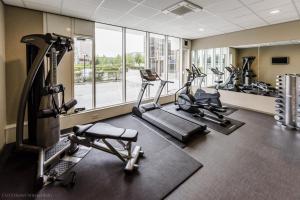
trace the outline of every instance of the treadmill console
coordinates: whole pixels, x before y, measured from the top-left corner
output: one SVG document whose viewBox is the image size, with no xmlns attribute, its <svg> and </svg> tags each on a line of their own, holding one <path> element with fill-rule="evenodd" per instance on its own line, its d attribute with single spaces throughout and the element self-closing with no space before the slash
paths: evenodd
<svg viewBox="0 0 300 200">
<path fill-rule="evenodd" d="M 142 69 L 144 70 L 140 70 L 140 74 L 142 79 L 144 79 L 148 81 L 155 81 L 159 79 L 159 77 L 156 72 L 149 69 Z"/>
</svg>

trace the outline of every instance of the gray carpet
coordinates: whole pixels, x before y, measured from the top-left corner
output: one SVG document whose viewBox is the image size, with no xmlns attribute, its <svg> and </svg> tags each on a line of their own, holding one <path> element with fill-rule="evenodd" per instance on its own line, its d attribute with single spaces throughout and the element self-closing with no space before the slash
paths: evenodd
<svg viewBox="0 0 300 200">
<path fill-rule="evenodd" d="M 201 160 L 205 167 L 196 173 L 172 193 L 167 200 L 261 200 L 300 200 L 300 192 L 299 188 L 300 182 L 300 131 L 287 130 L 276 126 L 276 122 L 272 116 L 251 111 L 241 109 L 230 116 L 231 118 L 248 122 L 234 133 L 228 136 L 212 131 L 207 135 L 206 140 L 196 140 L 184 150 L 197 159 Z"/>
<path fill-rule="evenodd" d="M 227 107 L 226 108 L 226 112 L 221 112 L 219 113 L 225 116 L 231 115 L 233 113 L 239 110 L 239 109 L 230 105 L 224 104 L 223 106 Z"/>
<path fill-rule="evenodd" d="M 162 199 L 176 188 L 194 173 L 203 166 L 197 161 L 156 133 L 150 128 L 146 126 L 142 123 L 136 120 L 131 116 L 128 115 L 106 121 L 115 126 L 135 129 L 139 131 L 138 145 L 141 145 L 145 153 L 145 158 L 140 160 L 140 167 L 137 172 L 130 174 L 125 174 L 123 170 L 123 163 L 113 156 L 93 149 L 87 156 L 72 169 L 77 172 L 77 183 L 73 189 L 67 189 L 53 185 L 49 185 L 39 192 L 39 197 L 48 196 L 54 199 L 129 199 L 133 200 L 148 199 Z"/>
</svg>

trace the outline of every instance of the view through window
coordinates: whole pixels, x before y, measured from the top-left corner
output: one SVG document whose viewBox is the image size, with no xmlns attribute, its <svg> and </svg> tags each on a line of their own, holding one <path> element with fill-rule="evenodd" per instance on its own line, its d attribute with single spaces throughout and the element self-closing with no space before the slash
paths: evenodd
<svg viewBox="0 0 300 200">
<path fill-rule="evenodd" d="M 145 63 L 146 51 L 146 33 L 144 32 L 127 29 L 126 32 L 126 101 L 133 101 L 137 100 L 138 94 L 140 90 L 141 86 L 141 79 L 139 70 L 141 69 L 145 69 L 146 68 Z M 147 97 L 147 91 L 144 96 Z"/>
<path fill-rule="evenodd" d="M 169 37 L 168 38 L 168 70 L 167 68 L 168 74 L 168 80 L 173 82 L 175 83 L 172 83 L 168 84 L 168 93 L 172 92 L 176 92 L 179 89 L 180 85 L 180 42 L 179 38 Z"/>
<path fill-rule="evenodd" d="M 149 69 L 150 69 L 156 72 L 161 79 L 165 80 L 167 79 L 166 75 L 165 62 L 165 36 L 151 33 L 150 35 L 149 48 Z M 150 87 L 150 97 L 154 97 L 160 85 L 160 84 L 157 80 L 157 82 L 153 84 L 155 85 Z M 162 95 L 166 94 L 166 88 L 163 89 Z"/>
<path fill-rule="evenodd" d="M 122 28 L 107 25 L 97 24 L 96 28 L 95 41 L 95 68 L 96 90 L 96 107 L 102 107 L 115 104 L 121 103 L 123 102 L 122 95 Z"/>
<path fill-rule="evenodd" d="M 74 96 L 78 101 L 77 107 L 84 107 L 88 109 L 104 107 L 122 103 L 136 101 L 141 87 L 142 81 L 140 75 L 139 70 L 144 69 L 150 69 L 158 73 L 161 79 L 175 82 L 166 86 L 161 95 L 163 95 L 175 93 L 180 86 L 181 82 L 181 62 L 188 66 L 189 60 L 189 50 L 183 52 L 183 58 L 181 58 L 181 39 L 158 34 L 144 32 L 115 26 L 96 23 L 95 30 L 95 38 L 78 36 L 74 37 Z M 145 98 L 154 97 L 160 85 L 160 81 L 158 81 L 145 92 Z"/>
<path fill-rule="evenodd" d="M 79 103 L 75 106 L 78 107 L 86 107 L 84 108 L 89 109 L 93 108 L 93 73 L 92 54 L 93 44 L 92 39 L 88 38 L 80 37 L 75 37 L 74 42 L 74 97 L 78 102 Z"/>
</svg>

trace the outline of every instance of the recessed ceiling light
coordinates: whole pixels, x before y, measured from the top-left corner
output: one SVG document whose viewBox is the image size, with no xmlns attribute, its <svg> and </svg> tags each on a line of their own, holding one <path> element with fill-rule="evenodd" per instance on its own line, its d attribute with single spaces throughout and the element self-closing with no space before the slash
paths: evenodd
<svg viewBox="0 0 300 200">
<path fill-rule="evenodd" d="M 205 30 L 202 28 L 197 29 L 201 32 L 203 32 Z"/>
<path fill-rule="evenodd" d="M 279 9 L 275 9 L 275 10 L 270 11 L 270 14 L 274 14 L 272 15 L 280 13 L 280 10 Z"/>
</svg>

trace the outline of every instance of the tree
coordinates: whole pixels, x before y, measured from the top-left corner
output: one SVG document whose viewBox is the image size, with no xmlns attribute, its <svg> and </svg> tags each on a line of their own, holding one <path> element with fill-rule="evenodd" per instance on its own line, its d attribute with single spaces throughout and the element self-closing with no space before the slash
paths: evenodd
<svg viewBox="0 0 300 200">
<path fill-rule="evenodd" d="M 132 55 L 133 54 L 127 54 L 126 57 L 126 62 L 128 67 L 131 68 L 133 67 L 134 63 L 134 59 Z"/>
<path fill-rule="evenodd" d="M 145 62 L 144 61 L 144 60 L 143 56 L 139 53 L 137 53 L 135 57 L 135 61 L 138 65 L 140 68 L 141 63 Z"/>
</svg>

